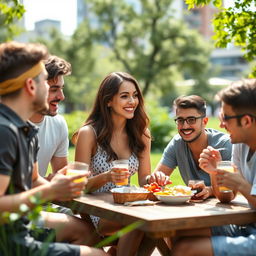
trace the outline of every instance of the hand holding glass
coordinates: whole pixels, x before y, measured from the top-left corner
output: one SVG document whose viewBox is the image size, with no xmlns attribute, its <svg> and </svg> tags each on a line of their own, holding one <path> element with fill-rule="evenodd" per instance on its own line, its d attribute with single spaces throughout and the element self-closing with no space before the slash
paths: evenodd
<svg viewBox="0 0 256 256">
<path fill-rule="evenodd" d="M 204 180 L 189 180 L 188 182 L 188 186 L 191 187 L 192 190 L 196 190 L 196 193 L 190 198 L 193 200 L 199 200 L 202 198 L 194 196 L 199 193 L 203 190 L 203 188 L 205 185 Z M 200 186 L 199 188 L 199 183 L 200 184 L 203 184 L 201 185 Z"/>
<path fill-rule="evenodd" d="M 117 179 L 121 181 L 115 182 L 115 184 L 119 186 L 128 185 L 129 168 L 128 164 L 128 160 L 124 159 L 119 159 L 121 160 L 116 160 L 112 162 L 113 164 L 112 169 L 111 167 L 111 172 L 115 172 L 113 173 L 115 174 Z"/>
<path fill-rule="evenodd" d="M 232 162 L 230 161 L 221 161 L 217 163 L 217 169 L 223 170 L 228 172 L 232 172 L 233 174 L 234 170 L 234 167 L 233 169 Z M 222 192 L 232 192 L 232 190 L 224 186 L 219 186 L 219 191 Z"/>
</svg>

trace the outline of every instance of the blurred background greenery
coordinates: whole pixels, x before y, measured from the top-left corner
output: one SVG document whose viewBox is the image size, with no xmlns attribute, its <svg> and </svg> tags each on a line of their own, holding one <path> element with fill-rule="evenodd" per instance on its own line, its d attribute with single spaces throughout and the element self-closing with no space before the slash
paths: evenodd
<svg viewBox="0 0 256 256">
<path fill-rule="evenodd" d="M 164 107 L 171 111 L 170 103 L 178 96 L 182 94 L 197 94 L 206 99 L 213 114 L 217 106 L 213 95 L 222 88 L 228 85 L 229 80 L 225 80 L 220 83 L 210 83 L 210 78 L 217 77 L 221 74 L 220 66 L 213 64 L 211 54 L 214 48 L 214 43 L 210 35 L 205 35 L 200 28 L 199 20 L 189 21 L 189 14 L 200 14 L 201 10 L 196 8 L 188 12 L 187 7 L 192 7 L 194 3 L 209 3 L 211 0 L 188 0 L 181 4 L 184 14 L 178 17 L 174 7 L 174 0 L 139 0 L 135 1 L 123 0 L 116 1 L 112 0 L 88 0 L 80 1 L 85 10 L 81 22 L 77 26 L 72 35 L 68 36 L 62 34 L 60 29 L 53 26 L 42 28 L 39 33 L 24 36 L 27 31 L 22 31 L 21 37 L 17 37 L 19 23 L 17 19 L 23 17 L 27 9 L 18 0 L 2 0 L 0 5 L 1 15 L 0 22 L 5 25 L 0 27 L 0 40 L 4 41 L 14 38 L 18 40 L 26 39 L 31 42 L 41 42 L 48 46 L 50 53 L 64 58 L 72 64 L 72 75 L 66 77 L 64 90 L 66 98 L 62 105 L 62 113 L 71 113 L 79 110 L 87 113 L 91 109 L 99 84 L 108 73 L 121 70 L 132 74 L 138 81 L 149 108 Z M 156 122 L 151 126 L 152 132 L 157 128 L 158 132 L 153 147 L 162 146 L 162 141 L 158 140 L 162 135 L 167 136 L 165 127 L 155 126 Z M 252 0 L 240 1 L 236 0 L 236 7 L 246 5 Z M 254 53 L 254 44 L 250 44 L 248 39 L 248 52 L 253 51 L 248 56 L 252 57 Z M 246 25 L 242 24 L 244 29 L 255 14 L 247 13 Z M 219 7 L 224 12 L 218 5 L 220 1 L 213 1 L 214 8 L 210 6 L 216 13 Z M 238 40 L 246 39 L 253 33 L 241 35 Z M 241 76 L 247 76 L 250 71 L 248 67 Z M 249 27 L 250 31 L 255 31 L 253 27 Z M 158 119 L 158 115 L 151 117 Z M 167 137 L 160 140 L 166 141 Z M 208 25 L 212 27 L 212 21 Z M 222 46 L 226 45 L 222 41 Z"/>
</svg>

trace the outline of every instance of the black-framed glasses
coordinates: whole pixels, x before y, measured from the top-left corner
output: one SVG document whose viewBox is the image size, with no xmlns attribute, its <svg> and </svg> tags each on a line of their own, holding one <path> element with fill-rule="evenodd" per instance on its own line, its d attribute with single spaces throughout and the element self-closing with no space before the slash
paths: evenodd
<svg viewBox="0 0 256 256">
<path fill-rule="evenodd" d="M 205 117 L 204 115 L 202 116 L 196 117 L 192 116 L 185 118 L 178 118 L 174 119 L 175 123 L 178 125 L 184 125 L 185 121 L 188 125 L 192 125 L 195 124 L 197 119 L 200 119 Z"/>
<path fill-rule="evenodd" d="M 233 115 L 234 116 L 230 115 L 223 114 L 221 117 L 223 121 L 227 121 L 231 119 L 239 119 L 247 115 L 255 119 L 256 119 L 256 116 L 255 116 L 251 114 L 247 114 Z"/>
</svg>

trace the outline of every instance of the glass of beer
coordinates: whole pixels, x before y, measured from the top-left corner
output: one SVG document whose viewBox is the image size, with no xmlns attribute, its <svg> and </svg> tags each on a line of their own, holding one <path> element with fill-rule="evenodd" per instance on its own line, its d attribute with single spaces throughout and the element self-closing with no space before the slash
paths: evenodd
<svg viewBox="0 0 256 256">
<path fill-rule="evenodd" d="M 85 175 L 89 176 L 90 172 L 89 171 L 89 165 L 85 163 L 76 161 L 74 162 L 72 162 L 68 163 L 66 175 L 68 176 L 72 176 L 81 174 L 85 174 Z M 79 183 L 87 180 L 87 177 L 81 177 L 83 178 L 75 179 L 74 181 L 75 183 Z"/>
<path fill-rule="evenodd" d="M 112 172 L 115 172 L 115 174 L 118 174 L 120 181 L 115 183 L 118 186 L 123 186 L 128 185 L 128 179 L 129 167 L 128 162 L 130 162 L 126 159 L 121 159 L 119 160 L 114 160 L 112 163 L 113 165 L 111 169 Z"/>
<path fill-rule="evenodd" d="M 221 161 L 217 163 L 217 169 L 224 170 L 230 172 L 234 173 L 232 172 L 234 172 L 234 167 L 233 169 L 232 162 L 230 161 Z M 232 192 L 232 190 L 224 186 L 219 186 L 219 191 L 222 192 Z"/>
</svg>

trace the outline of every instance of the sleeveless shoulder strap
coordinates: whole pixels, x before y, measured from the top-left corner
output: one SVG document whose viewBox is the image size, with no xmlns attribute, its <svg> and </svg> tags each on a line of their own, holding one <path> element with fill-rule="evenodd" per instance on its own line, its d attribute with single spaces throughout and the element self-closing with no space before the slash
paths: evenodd
<svg viewBox="0 0 256 256">
<path fill-rule="evenodd" d="M 89 125 L 90 129 L 91 127 L 94 133 L 96 138 L 97 138 L 97 134 L 96 131 L 92 125 Z"/>
</svg>

